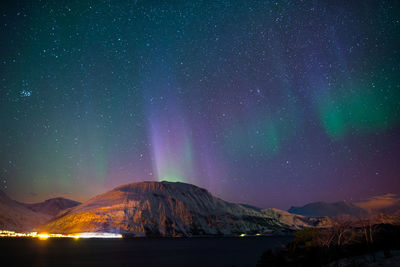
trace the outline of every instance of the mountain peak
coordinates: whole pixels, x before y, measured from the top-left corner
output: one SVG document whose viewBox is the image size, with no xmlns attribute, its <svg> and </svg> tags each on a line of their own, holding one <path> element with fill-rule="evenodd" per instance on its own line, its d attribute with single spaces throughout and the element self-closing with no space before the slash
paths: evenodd
<svg viewBox="0 0 400 267">
<path fill-rule="evenodd" d="M 184 191 L 195 190 L 207 191 L 208 190 L 198 187 L 198 186 L 186 183 L 178 182 L 160 181 L 162 182 L 154 181 L 142 181 L 144 182 L 139 182 L 131 183 L 119 186 L 113 189 L 112 191 L 116 190 L 117 191 L 126 191 L 124 192 L 133 191 L 131 192 L 136 191 L 138 190 L 142 192 L 149 191 L 163 191 L 167 189 Z"/>
</svg>

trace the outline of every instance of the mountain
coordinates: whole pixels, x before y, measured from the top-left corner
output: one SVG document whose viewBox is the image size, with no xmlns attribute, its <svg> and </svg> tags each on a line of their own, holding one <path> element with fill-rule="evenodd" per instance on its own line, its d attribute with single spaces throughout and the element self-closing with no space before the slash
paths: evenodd
<svg viewBox="0 0 400 267">
<path fill-rule="evenodd" d="M 342 202 L 329 203 L 321 202 L 317 202 L 311 203 L 301 207 L 292 207 L 288 210 L 290 213 L 297 214 L 309 217 L 336 217 L 342 215 L 349 215 L 352 217 L 365 217 L 369 213 L 364 209 L 350 202 L 340 201 Z"/>
<path fill-rule="evenodd" d="M 82 203 L 68 199 L 62 198 L 52 198 L 39 203 L 30 204 L 24 203 L 19 203 L 31 210 L 35 212 L 37 212 L 47 214 L 53 216 L 57 215 L 60 211 L 80 205 Z"/>
<path fill-rule="evenodd" d="M 258 208 L 227 202 L 213 196 L 206 190 L 190 184 L 167 182 L 141 182 L 121 186 L 93 198 L 85 203 L 60 213 L 54 220 L 43 226 L 44 230 L 55 233 L 97 232 L 115 232 L 135 236 L 184 236 L 207 235 L 228 235 L 264 233 L 284 230 L 301 227 L 300 226 L 292 227 L 292 221 L 290 226 L 281 221 L 270 213 L 261 212 Z"/>
<path fill-rule="evenodd" d="M 7 196 L 4 192 L 0 191 L 0 230 L 28 231 L 32 231 L 36 227 L 44 223 L 49 220 L 51 216 L 33 211 L 27 208 L 23 205 L 12 199 Z"/>
<path fill-rule="evenodd" d="M 322 217 L 318 218 L 308 217 L 301 215 L 290 213 L 286 211 L 273 208 L 269 208 L 261 211 L 264 214 L 271 218 L 274 218 L 282 224 L 292 229 L 298 229 L 310 227 L 328 227 L 332 225 L 330 218 L 326 217 Z"/>
</svg>

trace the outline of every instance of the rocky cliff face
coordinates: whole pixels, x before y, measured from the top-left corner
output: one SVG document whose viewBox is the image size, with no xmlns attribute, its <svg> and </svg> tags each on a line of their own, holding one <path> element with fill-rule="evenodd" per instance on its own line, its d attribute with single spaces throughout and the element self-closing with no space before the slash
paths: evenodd
<svg viewBox="0 0 400 267">
<path fill-rule="evenodd" d="M 10 198 L 4 193 L 0 190 L 0 230 L 27 231 L 32 231 L 38 226 L 44 223 L 49 220 L 51 216 L 44 214 L 35 212 L 25 207 L 21 204 L 15 201 Z"/>
<path fill-rule="evenodd" d="M 94 231 L 117 232 L 137 236 L 182 236 L 205 235 L 232 235 L 244 233 L 263 233 L 276 230 L 282 230 L 294 227 L 289 225 L 268 213 L 262 212 L 244 205 L 229 203 L 213 196 L 206 190 L 189 184 L 165 182 L 142 182 L 121 186 L 93 198 L 87 202 L 64 212 L 52 221 L 44 226 L 45 230 L 52 232 L 73 233 L 77 232 Z M 301 224 L 305 226 L 306 222 Z"/>
</svg>

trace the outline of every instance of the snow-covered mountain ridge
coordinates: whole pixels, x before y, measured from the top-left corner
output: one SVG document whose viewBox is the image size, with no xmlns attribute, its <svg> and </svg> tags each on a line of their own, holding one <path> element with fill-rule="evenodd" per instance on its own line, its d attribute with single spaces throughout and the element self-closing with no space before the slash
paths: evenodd
<svg viewBox="0 0 400 267">
<path fill-rule="evenodd" d="M 90 231 L 98 231 L 115 232 L 137 236 L 183 236 L 206 235 L 234 235 L 243 233 L 250 234 L 284 230 L 314 225 L 318 225 L 317 221 L 310 222 L 308 218 L 296 219 L 290 219 L 290 214 L 286 215 L 285 220 L 280 220 L 279 216 L 273 215 L 273 211 L 265 212 L 239 204 L 229 203 L 213 196 L 206 190 L 190 184 L 166 182 L 141 182 L 121 186 L 103 194 L 99 195 L 80 205 L 65 212 L 43 227 L 44 230 L 52 232 L 70 233 Z M 297 221 L 301 223 L 297 225 Z"/>
<path fill-rule="evenodd" d="M 240 234 L 251 234 L 289 231 L 309 227 L 330 227 L 335 223 L 334 216 L 342 214 L 347 214 L 360 216 L 369 215 L 371 210 L 378 211 L 388 211 L 398 213 L 399 207 L 398 197 L 391 195 L 371 198 L 362 202 L 326 203 L 321 202 L 311 203 L 303 207 L 293 208 L 289 212 L 273 208 L 263 209 L 245 204 L 237 204 L 228 202 L 214 196 L 204 189 L 190 184 L 167 182 L 140 182 L 120 186 L 97 196 L 82 204 L 71 200 L 60 198 L 50 199 L 40 203 L 32 204 L 20 203 L 10 198 L 0 191 L 0 230 L 30 231 L 42 231 L 68 234 L 86 232 L 104 232 L 119 233 L 130 236 L 182 236 L 217 235 L 234 236 Z M 393 221 L 394 217 L 381 215 L 377 223 Z"/>
</svg>

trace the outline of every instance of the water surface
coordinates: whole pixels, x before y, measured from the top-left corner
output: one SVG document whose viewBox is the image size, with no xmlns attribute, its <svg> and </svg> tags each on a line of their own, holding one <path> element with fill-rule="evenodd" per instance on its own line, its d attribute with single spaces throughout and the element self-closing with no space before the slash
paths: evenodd
<svg viewBox="0 0 400 267">
<path fill-rule="evenodd" d="M 270 237 L 220 238 L 209 237 L 201 238 L 145 238 L 123 239 L 50 239 L 46 240 L 28 239 L 0 239 L 0 253 L 2 259 L 11 259 L 9 266 L 69 266 L 73 265 L 86 266 L 201 266 L 255 266 L 262 252 L 267 249 L 286 244 L 293 238 L 289 236 L 272 236 Z"/>
</svg>

